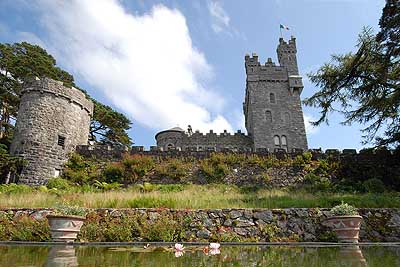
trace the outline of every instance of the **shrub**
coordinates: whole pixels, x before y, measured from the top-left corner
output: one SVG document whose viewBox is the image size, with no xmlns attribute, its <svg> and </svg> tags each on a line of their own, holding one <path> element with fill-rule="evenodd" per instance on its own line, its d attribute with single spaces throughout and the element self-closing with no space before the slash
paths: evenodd
<svg viewBox="0 0 400 267">
<path fill-rule="evenodd" d="M 363 186 L 366 192 L 373 193 L 383 193 L 385 190 L 385 186 L 383 182 L 379 179 L 375 178 L 371 178 L 373 179 L 369 179 L 363 182 Z"/>
<path fill-rule="evenodd" d="M 302 156 L 303 155 L 298 155 L 294 158 L 293 163 L 293 165 L 297 167 L 303 167 L 305 166 L 305 162 Z"/>
<path fill-rule="evenodd" d="M 223 178 L 230 173 L 230 170 L 228 166 L 224 163 L 217 163 L 210 161 L 207 158 L 206 160 L 202 160 L 200 163 L 200 170 L 206 177 L 208 182 L 222 182 Z"/>
<path fill-rule="evenodd" d="M 307 164 L 311 163 L 312 157 L 312 153 L 307 151 L 305 152 L 303 152 L 302 156 L 305 163 Z"/>
<path fill-rule="evenodd" d="M 153 169 L 155 165 L 154 159 L 152 157 L 146 156 L 136 155 L 132 155 L 126 154 L 123 158 L 122 163 L 124 167 L 124 177 L 127 183 L 128 182 L 135 182 L 140 178 L 144 177 L 147 173 Z"/>
<path fill-rule="evenodd" d="M 97 181 L 100 174 L 100 169 L 98 163 L 91 159 L 86 159 L 82 156 L 73 152 L 67 162 L 64 166 L 64 168 L 62 177 L 75 183 L 81 184 L 92 184 L 96 179 Z"/>
<path fill-rule="evenodd" d="M 181 159 L 172 158 L 162 162 L 155 167 L 155 172 L 160 176 L 171 177 L 169 178 L 175 179 L 181 181 L 187 174 L 190 168 L 189 164 L 182 161 Z"/>
<path fill-rule="evenodd" d="M 124 167 L 122 164 L 118 163 L 111 163 L 106 166 L 102 173 L 103 180 L 108 183 L 112 183 L 116 182 L 119 183 L 123 183 L 124 179 Z"/>
<path fill-rule="evenodd" d="M 50 241 L 50 231 L 49 226 L 46 220 L 36 220 L 28 216 L 21 216 L 14 219 L 11 223 L 6 225 L 8 232 L 8 240 L 17 241 Z"/>
<path fill-rule="evenodd" d="M 52 214 L 61 215 L 70 215 L 81 216 L 85 217 L 87 213 L 87 211 L 85 208 L 76 206 L 71 206 L 67 204 L 58 204 L 54 209 L 54 213 Z"/>
<path fill-rule="evenodd" d="M 52 189 L 55 188 L 58 190 L 67 190 L 71 189 L 71 185 L 70 181 L 67 180 L 62 178 L 51 178 L 53 179 L 49 179 L 47 185 L 46 185 L 48 189 Z"/>
<path fill-rule="evenodd" d="M 181 241 L 185 238 L 184 227 L 185 222 L 178 219 L 174 219 L 172 215 L 163 213 L 159 213 L 156 219 L 150 220 L 146 222 L 142 222 L 142 225 L 137 229 L 142 237 L 147 241 L 177 242 Z"/>
<path fill-rule="evenodd" d="M 30 186 L 21 184 L 16 184 L 12 183 L 10 184 L 0 184 L 0 191 L 1 193 L 14 194 L 22 194 L 26 193 L 31 192 L 35 189 L 31 187 Z"/>
<path fill-rule="evenodd" d="M 304 180 L 305 188 L 306 190 L 312 192 L 321 191 L 325 191 L 329 190 L 331 184 L 329 180 L 329 179 L 322 177 L 316 175 L 312 173 L 311 173 L 304 175 Z"/>
<path fill-rule="evenodd" d="M 342 202 L 340 205 L 334 206 L 331 210 L 332 215 L 335 216 L 355 215 L 357 215 L 359 214 L 356 208 L 342 201 Z"/>
<path fill-rule="evenodd" d="M 96 180 L 93 186 L 102 191 L 108 191 L 120 189 L 123 186 L 119 183 L 115 182 L 112 183 L 102 182 Z"/>
</svg>

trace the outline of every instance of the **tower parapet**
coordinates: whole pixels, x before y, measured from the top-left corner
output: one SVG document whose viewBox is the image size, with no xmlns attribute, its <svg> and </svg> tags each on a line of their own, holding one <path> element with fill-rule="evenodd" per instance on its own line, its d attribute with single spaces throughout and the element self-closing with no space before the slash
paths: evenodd
<svg viewBox="0 0 400 267">
<path fill-rule="evenodd" d="M 273 151 L 276 149 L 283 149 L 290 152 L 294 149 L 307 149 L 307 143 L 302 109 L 300 95 L 303 88 L 302 77 L 299 75 L 296 55 L 297 51 L 295 38 L 293 37 L 287 42 L 281 37 L 277 48 L 277 54 L 279 63 L 279 67 L 269 58 L 265 64 L 261 65 L 258 60 L 258 57 L 254 52 L 252 57 L 245 55 L 246 83 L 246 87 L 245 100 L 243 104 L 243 109 L 245 117 L 245 125 L 247 130 L 253 141 L 253 150 L 266 149 Z"/>
<path fill-rule="evenodd" d="M 32 185 L 45 184 L 49 178 L 58 176 L 64 164 L 68 158 L 68 154 L 73 151 L 77 145 L 84 145 L 88 142 L 90 119 L 93 113 L 93 102 L 87 98 L 85 94 L 80 90 L 74 87 L 68 88 L 61 82 L 47 78 L 43 78 L 26 82 L 21 92 L 21 99 L 13 141 L 11 147 L 11 154 L 23 157 L 27 162 L 20 175 L 19 182 Z"/>
</svg>

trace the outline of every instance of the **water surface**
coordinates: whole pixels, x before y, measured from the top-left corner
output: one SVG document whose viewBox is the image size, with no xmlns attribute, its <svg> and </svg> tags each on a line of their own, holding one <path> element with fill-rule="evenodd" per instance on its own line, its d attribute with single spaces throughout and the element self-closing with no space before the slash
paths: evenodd
<svg viewBox="0 0 400 267">
<path fill-rule="evenodd" d="M 151 246 L 147 249 L 137 246 L 118 247 L 70 246 L 34 246 L 12 245 L 0 245 L 0 266 L 6 266 L 10 267 L 17 266 L 52 266 L 56 267 L 91 266 L 116 266 L 120 267 L 131 266 L 151 267 L 156 266 L 269 266 L 293 266 L 300 267 L 319 266 L 323 267 L 338 266 L 400 266 L 400 246 L 362 246 L 328 247 L 277 246 L 222 246 L 219 252 L 211 252 L 201 247 L 186 247 L 184 254 L 176 253 L 172 248 Z"/>
</svg>

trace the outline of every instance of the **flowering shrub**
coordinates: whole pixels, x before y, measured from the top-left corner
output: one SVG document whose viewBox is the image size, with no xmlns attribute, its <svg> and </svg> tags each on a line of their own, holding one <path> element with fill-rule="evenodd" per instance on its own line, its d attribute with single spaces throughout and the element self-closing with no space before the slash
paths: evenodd
<svg viewBox="0 0 400 267">
<path fill-rule="evenodd" d="M 355 215 L 359 215 L 359 214 L 356 208 L 346 203 L 342 202 L 340 205 L 334 206 L 331 210 L 332 215 L 335 216 Z"/>
</svg>

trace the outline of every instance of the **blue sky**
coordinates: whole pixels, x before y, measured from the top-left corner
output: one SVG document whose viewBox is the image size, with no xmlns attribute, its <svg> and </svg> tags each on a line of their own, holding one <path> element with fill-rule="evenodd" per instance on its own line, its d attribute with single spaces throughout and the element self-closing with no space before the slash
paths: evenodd
<svg viewBox="0 0 400 267">
<path fill-rule="evenodd" d="M 212 128 L 216 131 L 244 129 L 242 110 L 245 84 L 244 57 L 246 53 L 257 52 L 262 63 L 270 56 L 276 62 L 276 48 L 279 37 L 279 24 L 287 25 L 291 30 L 283 33 L 286 40 L 293 34 L 297 39 L 299 68 L 304 77 L 303 99 L 317 90 L 304 76 L 330 60 L 330 55 L 352 51 L 363 26 L 370 26 L 376 31 L 385 0 L 297 0 L 173 1 L 153 1 L 149 0 L 127 1 L 88 0 L 64 1 L 43 0 L 39 1 L 5 0 L 0 2 L 0 43 L 26 41 L 41 45 L 56 58 L 58 65 L 73 74 L 78 85 L 86 90 L 95 98 L 127 115 L 133 122 L 130 134 L 136 145 L 155 145 L 154 135 L 157 131 L 178 125 L 185 129 L 188 123 L 195 129 L 206 131 Z M 341 116 L 334 113 L 330 118 L 330 124 L 308 129 L 308 140 L 310 148 L 361 148 L 361 125 L 340 126 Z M 318 110 L 303 106 L 306 120 L 318 117 Z"/>
</svg>

